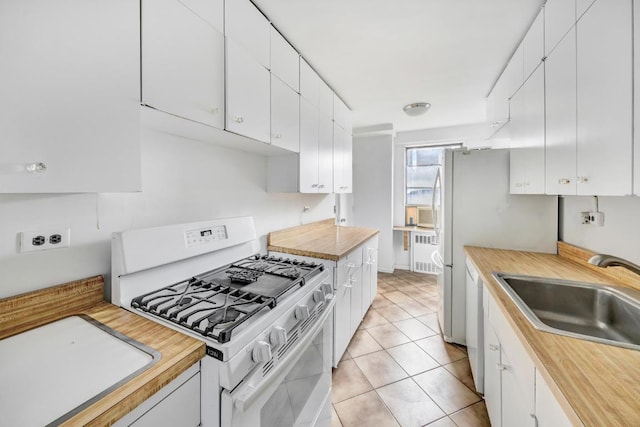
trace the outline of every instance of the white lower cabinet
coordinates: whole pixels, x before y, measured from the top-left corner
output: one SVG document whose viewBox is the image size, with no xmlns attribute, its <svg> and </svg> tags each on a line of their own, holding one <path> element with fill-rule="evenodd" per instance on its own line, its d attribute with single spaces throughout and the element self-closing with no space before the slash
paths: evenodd
<svg viewBox="0 0 640 427">
<path fill-rule="evenodd" d="M 172 427 L 176 426 L 197 427 L 201 424 L 200 409 L 201 396 L 200 364 L 197 363 L 160 390 L 114 424 L 115 427 L 133 426 L 138 427 Z"/>
<path fill-rule="evenodd" d="M 336 303 L 334 308 L 333 359 L 333 367 L 337 366 L 352 338 L 372 303 L 377 291 L 377 262 L 378 236 L 376 235 L 360 245 L 337 261 L 330 261 L 323 259 L 300 257 L 295 257 L 323 264 L 328 271 L 335 293 Z M 270 252 L 270 255 L 292 258 L 290 254 L 278 252 Z"/>
<path fill-rule="evenodd" d="M 483 294 L 485 350 L 485 388 L 484 397 L 491 424 L 495 427 L 527 426 L 536 427 L 544 426 L 551 427 L 572 425 L 568 418 L 553 395 L 520 341 L 485 285 Z"/>
</svg>

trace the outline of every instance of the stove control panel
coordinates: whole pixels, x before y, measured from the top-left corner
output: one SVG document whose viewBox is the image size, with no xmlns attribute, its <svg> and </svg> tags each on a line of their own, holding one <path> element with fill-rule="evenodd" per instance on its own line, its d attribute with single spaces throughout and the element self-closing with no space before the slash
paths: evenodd
<svg viewBox="0 0 640 427">
<path fill-rule="evenodd" d="M 222 225 L 218 226 L 194 230 L 189 230 L 185 232 L 185 240 L 187 247 L 206 244 L 215 241 L 228 239 L 228 236 L 226 226 Z"/>
</svg>

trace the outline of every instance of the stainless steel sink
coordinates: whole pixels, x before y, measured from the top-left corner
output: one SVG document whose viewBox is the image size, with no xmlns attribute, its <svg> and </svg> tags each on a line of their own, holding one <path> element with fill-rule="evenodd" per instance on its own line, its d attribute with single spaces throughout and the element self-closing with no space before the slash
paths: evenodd
<svg viewBox="0 0 640 427">
<path fill-rule="evenodd" d="M 558 279 L 499 273 L 494 272 L 493 276 L 534 327 L 540 330 L 558 334 L 632 349 L 640 350 L 640 293 L 629 289 L 596 284 L 570 281 Z"/>
</svg>

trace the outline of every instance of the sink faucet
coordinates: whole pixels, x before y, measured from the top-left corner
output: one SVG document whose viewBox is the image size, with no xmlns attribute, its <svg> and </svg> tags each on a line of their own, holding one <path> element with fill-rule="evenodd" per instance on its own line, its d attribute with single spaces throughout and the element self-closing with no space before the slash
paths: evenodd
<svg viewBox="0 0 640 427">
<path fill-rule="evenodd" d="M 611 266 L 620 266 L 625 268 L 639 275 L 640 275 L 640 266 L 618 257 L 610 255 L 604 254 L 598 254 L 591 257 L 588 262 L 593 265 L 604 268 Z"/>
</svg>

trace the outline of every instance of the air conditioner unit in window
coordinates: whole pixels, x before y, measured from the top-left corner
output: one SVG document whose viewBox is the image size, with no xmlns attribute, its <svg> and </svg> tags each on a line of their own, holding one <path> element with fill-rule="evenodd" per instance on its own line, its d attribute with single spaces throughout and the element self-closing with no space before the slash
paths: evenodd
<svg viewBox="0 0 640 427">
<path fill-rule="evenodd" d="M 423 207 L 417 207 L 417 226 L 424 227 L 433 228 L 434 226 L 433 222 L 432 207 L 428 206 Z"/>
</svg>

